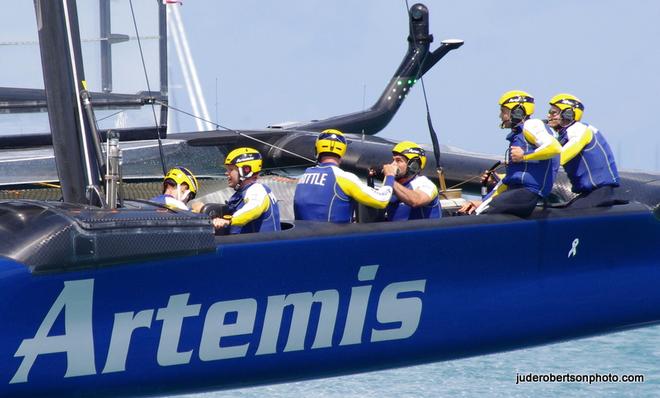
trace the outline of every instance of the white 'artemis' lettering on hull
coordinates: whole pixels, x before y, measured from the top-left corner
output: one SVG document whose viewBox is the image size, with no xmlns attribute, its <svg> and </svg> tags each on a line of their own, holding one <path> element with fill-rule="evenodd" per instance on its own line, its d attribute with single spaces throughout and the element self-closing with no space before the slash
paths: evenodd
<svg viewBox="0 0 660 398">
<path fill-rule="evenodd" d="M 67 368 L 64 377 L 96 375 L 94 339 L 92 318 L 94 278 L 67 282 L 39 326 L 33 338 L 24 339 L 13 356 L 24 357 L 9 384 L 27 382 L 30 370 L 40 355 L 62 353 L 67 355 Z M 179 352 L 179 343 L 185 318 L 199 318 L 202 304 L 188 304 L 190 293 L 171 295 L 165 308 L 115 313 L 106 362 L 102 374 L 125 371 L 133 333 L 138 328 L 150 329 L 154 320 L 162 322 L 156 358 L 160 366 L 189 364 L 194 350 Z M 318 324 L 311 349 L 332 347 L 340 300 L 340 291 L 333 289 L 317 291 L 268 296 L 263 324 L 255 355 L 276 354 L 285 308 L 290 306 L 293 311 L 287 339 L 283 352 L 304 350 L 313 303 L 321 304 Z M 258 303 L 254 298 L 237 299 L 212 303 L 206 312 L 198 354 L 201 361 L 209 361 L 245 357 L 252 342 L 233 346 L 223 346 L 221 342 L 224 337 L 254 334 Z M 392 329 L 371 329 L 370 342 L 404 339 L 411 337 L 417 331 L 422 311 L 422 297 L 399 298 L 400 293 L 425 292 L 426 279 L 391 283 L 383 289 L 377 301 L 376 316 L 379 323 L 399 325 Z M 363 343 L 364 327 L 372 285 L 352 286 L 343 332 L 338 346 Z M 362 266 L 358 273 L 358 282 L 374 281 L 379 265 Z M 64 312 L 64 335 L 50 335 L 56 319 Z M 234 322 L 225 323 L 228 312 L 236 314 Z"/>
</svg>

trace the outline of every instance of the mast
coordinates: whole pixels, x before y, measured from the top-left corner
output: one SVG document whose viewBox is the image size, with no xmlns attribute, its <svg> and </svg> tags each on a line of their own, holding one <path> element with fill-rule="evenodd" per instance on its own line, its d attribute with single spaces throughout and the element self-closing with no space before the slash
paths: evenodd
<svg viewBox="0 0 660 398">
<path fill-rule="evenodd" d="M 55 159 L 64 202 L 97 205 L 101 203 L 100 196 L 101 175 L 98 161 L 99 157 L 93 143 L 89 121 L 85 117 L 80 93 L 86 88 L 80 45 L 76 0 L 34 0 L 38 31 L 43 73 Z"/>
</svg>

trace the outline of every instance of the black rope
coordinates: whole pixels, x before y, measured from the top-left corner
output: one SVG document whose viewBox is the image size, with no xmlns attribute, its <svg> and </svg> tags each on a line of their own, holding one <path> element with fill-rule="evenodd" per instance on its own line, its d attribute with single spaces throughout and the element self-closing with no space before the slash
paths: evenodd
<svg viewBox="0 0 660 398">
<path fill-rule="evenodd" d="M 177 108 L 156 99 L 155 102 L 170 109 L 174 111 L 179 112 L 192 117 L 213 125 L 217 128 L 223 129 L 227 131 L 233 132 L 240 136 L 254 141 L 267 146 L 297 157 L 302 159 L 313 164 L 316 164 L 316 161 L 296 153 L 270 143 L 251 136 L 241 132 L 241 131 L 224 126 L 220 124 Z"/>
<path fill-rule="evenodd" d="M 137 41 L 138 45 L 143 69 L 147 86 L 148 91 L 151 92 L 147 70 L 143 52 L 139 33 L 134 11 L 133 6 L 132 0 L 129 0 L 130 8 L 136 34 Z M 163 174 L 163 175 L 167 175 L 167 168 L 165 163 L 160 126 L 156 114 L 155 108 L 155 104 L 153 102 L 151 105 L 154 120 L 154 124 L 156 127 L 158 142 L 159 152 Z"/>
</svg>

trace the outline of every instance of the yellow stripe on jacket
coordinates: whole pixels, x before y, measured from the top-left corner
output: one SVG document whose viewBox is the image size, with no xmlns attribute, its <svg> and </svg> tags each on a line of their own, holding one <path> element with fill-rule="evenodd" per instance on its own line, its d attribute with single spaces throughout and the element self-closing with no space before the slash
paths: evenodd
<svg viewBox="0 0 660 398">
<path fill-rule="evenodd" d="M 562 152 L 562 148 L 559 142 L 547 130 L 546 126 L 541 120 L 535 119 L 527 120 L 523 127 L 523 135 L 527 141 L 537 147 L 535 151 L 523 156 L 523 160 L 527 161 L 544 160 L 550 159 Z"/>
<path fill-rule="evenodd" d="M 568 140 L 562 149 L 560 163 L 562 166 L 564 165 L 580 153 L 587 144 L 590 143 L 593 138 L 593 134 L 592 130 L 582 123 L 578 122 L 571 126 L 567 130 Z"/>
<path fill-rule="evenodd" d="M 350 197 L 362 204 L 373 208 L 384 209 L 389 203 L 393 191 L 391 182 L 389 185 L 384 185 L 376 189 L 372 188 L 360 181 L 358 177 L 351 173 L 345 172 L 343 170 L 336 168 L 335 173 L 337 183 L 342 190 Z"/>
<path fill-rule="evenodd" d="M 270 208 L 270 202 L 268 194 L 265 188 L 260 184 L 253 184 L 245 191 L 244 202 L 244 206 L 235 212 L 232 217 L 232 225 L 237 226 L 243 226 L 259 217 Z"/>
</svg>

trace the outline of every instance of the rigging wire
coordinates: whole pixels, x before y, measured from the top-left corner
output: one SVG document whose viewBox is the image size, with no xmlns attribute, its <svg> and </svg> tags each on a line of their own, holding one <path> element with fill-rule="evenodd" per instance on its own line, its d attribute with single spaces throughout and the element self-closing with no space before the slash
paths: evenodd
<svg viewBox="0 0 660 398">
<path fill-rule="evenodd" d="M 25 40 L 23 41 L 8 41 L 0 42 L 0 46 L 12 46 L 33 45 L 38 45 L 40 41 L 36 40 Z M 97 42 L 110 41 L 110 38 L 89 38 L 85 39 L 80 39 L 81 43 Z M 152 40 L 159 39 L 159 36 L 143 36 L 142 39 L 148 40 Z M 137 38 L 132 36 L 127 36 L 127 40 L 131 41 Z"/>
<path fill-rule="evenodd" d="M 148 91 L 151 92 L 151 90 L 143 52 L 139 33 L 133 6 L 133 1 L 129 0 L 130 9 L 136 34 L 138 46 Z M 152 103 L 151 106 L 154 120 L 154 124 L 156 128 L 159 152 L 163 175 L 166 175 L 167 171 L 164 156 L 161 133 L 160 128 L 156 114 L 155 108 L 155 104 Z"/>
<path fill-rule="evenodd" d="M 221 128 L 228 131 L 233 132 L 240 136 L 254 141 L 272 148 L 289 154 L 314 164 L 316 161 L 268 142 L 259 139 L 246 134 L 234 129 L 229 128 L 209 120 L 206 120 L 185 110 L 179 109 L 169 104 L 164 103 L 158 100 L 154 100 L 157 104 L 168 107 L 171 111 L 180 112 L 188 116 L 195 118 L 199 118 L 203 121 L 214 125 L 218 128 Z M 447 188 L 448 189 L 452 189 L 457 188 L 481 177 L 481 175 L 476 175 Z M 277 167 L 265 168 L 263 170 L 275 170 L 292 167 L 303 167 L 307 165 L 307 163 L 303 164 L 282 166 Z M 495 171 L 504 166 L 504 165 L 496 167 Z"/>
<path fill-rule="evenodd" d="M 481 175 L 475 175 L 475 176 L 459 182 L 456 184 L 452 186 L 447 188 L 448 190 L 457 188 L 470 182 L 481 178 Z M 493 172 L 495 172 L 502 168 L 506 166 L 507 165 L 503 163 L 493 169 Z"/>
<path fill-rule="evenodd" d="M 244 133 L 238 130 L 227 127 L 220 124 L 188 112 L 156 99 L 151 103 L 154 122 L 156 127 L 160 157 L 164 176 L 167 171 L 165 163 L 161 133 L 160 127 L 158 123 L 155 109 L 155 105 L 165 106 L 167 108 L 184 114 L 200 120 L 236 134 L 247 139 L 254 141 L 271 148 L 281 151 L 315 165 L 316 161 L 307 157 Z M 136 36 L 134 37 L 137 41 L 148 91 L 151 92 L 150 84 L 143 52 L 132 0 L 129 1 Z M 426 91 L 423 76 L 415 76 L 421 81 L 430 132 L 433 140 L 435 134 L 431 122 L 430 110 Z M 447 189 L 452 189 L 458 187 L 475 180 L 481 176 L 475 176 L 458 183 Z M 437 167 L 440 168 L 440 150 L 436 146 L 437 142 L 433 142 L 437 163 Z M 268 168 L 268 170 L 274 170 L 288 167 L 305 166 L 305 163 L 300 165 L 276 167 Z M 121 110 L 99 120 L 104 120 L 122 112 Z M 428 51 L 420 61 L 421 66 L 429 54 Z M 404 0 L 406 7 L 406 12 L 409 13 L 409 8 L 408 0 Z M 39 182 L 40 185 L 48 186 L 49 184 L 45 182 Z M 364 93 L 363 94 L 363 107 L 364 105 Z M 149 39 L 153 37 L 143 37 Z"/>
<path fill-rule="evenodd" d="M 97 122 L 99 122 L 115 116 L 124 112 L 125 112 L 124 110 L 120 110 L 104 117 L 100 118 L 97 119 Z"/>
<path fill-rule="evenodd" d="M 159 100 L 155 100 L 152 104 L 152 112 L 157 132 L 160 157 L 163 173 L 166 174 L 167 170 L 165 164 L 160 127 L 157 120 L 155 109 L 155 105 L 158 104 L 167 108 L 173 110 L 214 125 L 218 128 L 233 132 L 242 137 L 252 140 L 261 144 L 299 158 L 314 164 L 316 161 L 307 157 L 241 132 L 241 131 L 224 126 L 212 121 L 177 108 L 170 105 Z M 435 132 L 432 126 L 429 104 L 424 82 L 423 76 L 418 76 L 422 86 L 422 90 L 426 109 L 428 123 L 434 148 L 434 153 L 438 169 L 440 170 L 440 151 L 437 142 L 437 138 L 433 140 Z M 145 62 L 133 6 L 132 0 L 129 0 L 133 21 L 144 73 L 148 91 L 151 92 L 148 75 Z M 475 176 L 457 184 L 449 188 L 450 189 L 463 185 L 479 177 Z M 409 13 L 409 8 L 408 0 L 404 0 L 406 7 L 406 12 Z M 428 54 L 427 52 L 419 65 L 423 65 Z"/>
<path fill-rule="evenodd" d="M 267 146 L 274 149 L 279 150 L 286 153 L 304 160 L 313 164 L 317 162 L 314 160 L 309 158 L 276 145 L 241 132 L 241 131 L 224 126 L 220 124 L 177 108 L 156 99 L 154 102 L 160 105 L 164 106 L 173 111 L 180 112 L 184 114 L 200 120 L 213 125 L 217 128 L 221 128 L 228 131 L 233 132 L 240 136 L 254 141 Z"/>
</svg>

